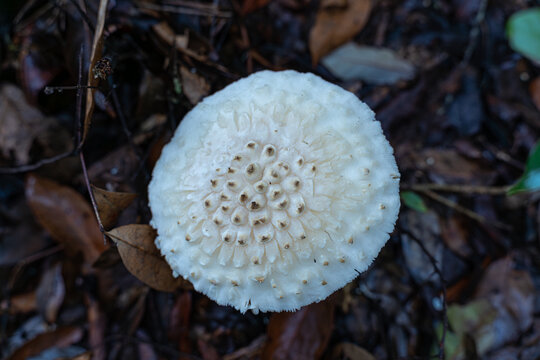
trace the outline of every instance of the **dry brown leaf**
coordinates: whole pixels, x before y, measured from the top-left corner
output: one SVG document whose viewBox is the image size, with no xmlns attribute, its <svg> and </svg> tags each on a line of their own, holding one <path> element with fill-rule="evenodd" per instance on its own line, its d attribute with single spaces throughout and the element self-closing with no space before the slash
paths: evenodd
<svg viewBox="0 0 540 360">
<path fill-rule="evenodd" d="M 33 175 L 29 175 L 26 180 L 25 191 L 27 201 L 37 221 L 50 233 L 53 238 L 63 244 L 66 250 L 73 254 L 82 252 L 86 264 L 91 265 L 106 248 L 103 238 L 91 208 L 85 199 L 76 191 L 66 186 L 61 185 L 53 181 Z"/>
<path fill-rule="evenodd" d="M 0 303 L 0 311 L 3 312 L 8 311 L 8 313 L 12 315 L 21 314 L 25 314 L 36 310 L 37 307 L 36 294 L 35 290 L 30 292 L 15 295 L 10 298 L 5 300 Z"/>
<path fill-rule="evenodd" d="M 98 85 L 99 81 L 92 70 L 96 65 L 97 62 L 101 59 L 103 44 L 103 33 L 104 27 L 108 4 L 108 0 L 100 0 L 92 47 L 90 62 L 90 71 L 88 71 L 88 75 L 87 86 L 94 87 Z M 86 93 L 86 102 L 83 131 L 81 143 L 85 142 L 91 121 L 95 103 L 94 100 L 94 94 L 96 89 L 90 87 Z"/>
<path fill-rule="evenodd" d="M 264 349 L 262 359 L 264 360 L 275 359 L 317 359 L 321 357 L 327 346 L 333 329 L 334 315 L 334 296 L 324 301 L 306 306 L 295 312 L 286 312 L 276 313 L 271 316 L 268 328 L 268 340 Z"/>
<path fill-rule="evenodd" d="M 177 35 L 174 31 L 166 22 L 160 22 L 160 23 L 153 25 L 152 28 L 159 37 L 166 43 L 170 46 L 174 46 L 177 50 L 181 50 L 188 49 L 189 35 L 187 34 Z"/>
<path fill-rule="evenodd" d="M 185 291 L 178 296 L 171 310 L 169 318 L 170 319 L 168 327 L 168 339 L 172 342 L 177 344 L 179 352 L 180 351 L 188 354 L 192 352 L 191 343 L 189 335 L 190 323 L 190 316 L 192 308 L 192 295 L 190 291 Z"/>
<path fill-rule="evenodd" d="M 180 278 L 174 278 L 170 267 L 161 255 L 154 243 L 156 232 L 150 225 L 132 224 L 119 227 L 107 232 L 107 235 L 113 239 L 117 245 L 122 260 L 127 269 L 137 278 L 149 286 L 157 290 L 172 292 L 182 286 L 190 283 Z"/>
<path fill-rule="evenodd" d="M 64 327 L 60 327 L 53 331 L 40 334 L 31 340 L 27 342 L 13 353 L 7 360 L 25 360 L 30 357 L 38 354 L 47 349 L 54 347 L 60 348 L 68 346 L 81 340 L 84 333 L 81 328 L 73 326 L 68 326 Z"/>
<path fill-rule="evenodd" d="M 201 99 L 207 95 L 210 89 L 210 86 L 206 80 L 202 77 L 196 74 L 189 71 L 186 67 L 182 66 L 181 69 L 182 85 L 184 93 L 190 102 L 194 105 L 198 103 Z"/>
<path fill-rule="evenodd" d="M 318 11 L 315 23 L 310 32 L 309 41 L 309 45 L 313 64 L 317 64 L 321 58 L 332 50 L 352 39 L 366 24 L 373 6 L 372 0 L 348 0 L 348 6 L 338 8 L 321 6 Z"/>
<path fill-rule="evenodd" d="M 85 295 L 85 301 L 87 309 L 88 337 L 88 344 L 93 351 L 92 358 L 94 360 L 102 360 L 106 359 L 105 335 L 107 322 L 107 318 L 105 314 L 101 309 L 99 303 L 88 295 Z"/>
<path fill-rule="evenodd" d="M 30 150 L 35 139 L 45 132 L 47 128 L 55 123 L 50 118 L 46 118 L 41 112 L 29 104 L 26 100 L 23 91 L 14 85 L 9 84 L 5 84 L 0 87 L 0 108 L 2 112 L 2 116 L 0 116 L 0 149 L 2 156 L 9 159 L 12 153 L 16 164 L 24 164 L 28 163 Z"/>
<path fill-rule="evenodd" d="M 62 274 L 62 263 L 58 263 L 55 265 L 47 269 L 44 273 L 36 291 L 37 305 L 39 311 L 43 318 L 50 323 L 56 322 L 58 312 L 64 300 L 65 292 L 65 286 Z"/>
<path fill-rule="evenodd" d="M 537 77 L 530 83 L 529 90 L 533 101 L 538 110 L 540 111 L 540 77 Z"/>
<path fill-rule="evenodd" d="M 95 198 L 103 226 L 107 229 L 115 225 L 121 212 L 128 207 L 137 196 L 138 194 L 122 192 L 112 192 L 104 190 L 94 186 L 91 187 Z"/>
</svg>

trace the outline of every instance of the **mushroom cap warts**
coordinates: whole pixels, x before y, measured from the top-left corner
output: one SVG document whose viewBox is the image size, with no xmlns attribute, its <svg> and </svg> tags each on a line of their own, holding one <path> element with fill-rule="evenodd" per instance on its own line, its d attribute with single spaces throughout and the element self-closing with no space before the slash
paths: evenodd
<svg viewBox="0 0 540 360">
<path fill-rule="evenodd" d="M 262 71 L 235 82 L 201 102 L 185 116 L 170 143 L 165 146 L 155 167 L 149 189 L 149 201 L 153 216 L 151 224 L 159 232 L 155 243 L 171 267 L 175 276 L 182 276 L 192 282 L 195 288 L 222 305 L 230 305 L 241 311 L 290 311 L 323 299 L 355 278 L 359 272 L 365 271 L 384 245 L 393 229 L 399 210 L 399 174 L 392 150 L 371 110 L 353 94 L 314 75 L 288 71 L 278 72 Z"/>
</svg>

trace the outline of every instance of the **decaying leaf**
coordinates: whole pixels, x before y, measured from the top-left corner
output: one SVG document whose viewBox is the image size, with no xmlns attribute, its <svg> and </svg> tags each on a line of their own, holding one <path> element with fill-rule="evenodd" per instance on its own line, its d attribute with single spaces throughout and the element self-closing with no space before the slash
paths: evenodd
<svg viewBox="0 0 540 360">
<path fill-rule="evenodd" d="M 103 226 L 107 229 L 114 225 L 122 211 L 128 207 L 137 196 L 138 194 L 122 192 L 112 192 L 104 190 L 94 186 L 91 187 L 96 201 L 100 216 Z"/>
<path fill-rule="evenodd" d="M 60 327 L 53 331 L 42 333 L 26 343 L 12 354 L 8 359 L 11 360 L 25 360 L 30 357 L 38 354 L 47 349 L 55 347 L 60 348 L 68 346 L 81 340 L 84 333 L 81 328 L 73 326 L 67 326 L 65 327 Z"/>
<path fill-rule="evenodd" d="M 26 100 L 23 91 L 17 87 L 9 84 L 5 84 L 0 87 L 0 108 L 2 112 L 2 116 L 0 116 L 0 150 L 3 157 L 8 158 L 13 154 L 16 164 L 25 164 L 29 162 L 29 153 L 35 139 L 45 132 L 46 129 L 54 123 L 51 119 L 46 117 L 38 110 L 29 104 Z"/>
<path fill-rule="evenodd" d="M 206 80 L 201 76 L 191 72 L 187 68 L 182 66 L 181 69 L 182 85 L 184 93 L 190 102 L 194 105 L 198 103 L 201 99 L 207 95 L 210 89 L 210 86 Z"/>
<path fill-rule="evenodd" d="M 54 239 L 62 243 L 67 251 L 73 254 L 81 252 L 87 265 L 93 264 L 106 247 L 93 212 L 86 200 L 76 191 L 66 186 L 61 185 L 53 181 L 33 175 L 29 175 L 26 180 L 25 190 L 26 198 L 31 209 L 38 222 L 49 232 Z"/>
<path fill-rule="evenodd" d="M 174 291 L 183 285 L 187 286 L 188 282 L 180 278 L 174 278 L 171 269 L 155 246 L 154 242 L 156 235 L 155 231 L 150 225 L 134 224 L 118 227 L 106 233 L 117 244 L 120 255 L 125 266 L 134 276 L 149 286 L 157 290 L 170 292 Z"/>
<path fill-rule="evenodd" d="M 5 311 L 12 315 L 21 314 L 25 314 L 36 310 L 37 306 L 36 295 L 36 291 L 31 291 L 29 292 L 15 295 L 8 299 L 4 300 L 0 303 L 0 311 L 4 312 Z"/>
<path fill-rule="evenodd" d="M 350 42 L 340 47 L 322 59 L 322 63 L 336 76 L 344 81 L 361 80 L 369 83 L 381 85 L 384 84 L 393 84 L 401 80 L 411 80 L 415 75 L 415 67 L 407 61 L 398 57 L 396 53 L 389 49 L 384 49 L 367 46 L 363 46 Z"/>
<path fill-rule="evenodd" d="M 323 3 L 318 11 L 315 23 L 310 32 L 309 39 L 309 46 L 313 63 L 317 64 L 321 58 L 334 49 L 352 39 L 365 25 L 368 19 L 372 9 L 372 0 L 348 0 L 346 7 L 325 7 Z"/>
<path fill-rule="evenodd" d="M 152 28 L 159 37 L 169 45 L 174 47 L 178 49 L 187 49 L 188 47 L 189 36 L 186 34 L 181 35 L 175 34 L 174 30 L 165 22 L 160 22 L 160 23 L 153 25 Z"/>
<path fill-rule="evenodd" d="M 262 359 L 317 359 L 321 357 L 326 348 L 333 329 L 334 309 L 333 297 L 324 301 L 306 306 L 295 312 L 286 312 L 276 313 L 271 316 L 268 328 L 268 339 L 263 354 Z"/>
<path fill-rule="evenodd" d="M 64 300 L 65 292 L 65 286 L 62 274 L 62 264 L 58 263 L 45 271 L 36 292 L 37 306 L 40 313 L 48 322 L 53 323 L 55 322 L 59 310 Z"/>
</svg>

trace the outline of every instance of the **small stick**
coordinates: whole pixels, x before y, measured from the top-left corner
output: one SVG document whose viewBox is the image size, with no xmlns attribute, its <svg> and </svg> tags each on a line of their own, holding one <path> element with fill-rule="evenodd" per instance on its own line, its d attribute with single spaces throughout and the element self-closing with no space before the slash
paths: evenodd
<svg viewBox="0 0 540 360">
<path fill-rule="evenodd" d="M 511 186 L 498 186 L 494 187 L 486 186 L 464 185 L 446 184 L 438 184 L 430 183 L 428 184 L 423 184 L 407 185 L 403 186 L 404 189 L 418 191 L 433 191 L 450 192 L 466 194 L 496 195 L 504 195 L 508 190 Z"/>
<path fill-rule="evenodd" d="M 418 191 L 424 194 L 434 200 L 476 221 L 485 226 L 487 226 L 487 221 L 485 217 L 450 200 L 430 190 L 422 190 Z M 510 228 L 504 224 L 497 221 L 490 221 L 490 223 L 502 229 L 508 230 Z"/>
<path fill-rule="evenodd" d="M 82 58 L 83 50 L 82 45 L 79 54 L 79 70 L 77 87 L 76 116 L 78 125 L 78 129 L 77 133 L 79 156 L 83 173 L 84 178 L 87 189 L 91 202 L 93 210 L 97 220 L 100 231 L 102 233 L 105 244 L 107 244 L 107 239 L 105 235 L 105 230 L 101 220 L 93 192 L 91 187 L 84 156 L 82 149 L 82 92 L 83 86 L 81 86 L 82 82 L 83 73 L 82 68 Z"/>
</svg>

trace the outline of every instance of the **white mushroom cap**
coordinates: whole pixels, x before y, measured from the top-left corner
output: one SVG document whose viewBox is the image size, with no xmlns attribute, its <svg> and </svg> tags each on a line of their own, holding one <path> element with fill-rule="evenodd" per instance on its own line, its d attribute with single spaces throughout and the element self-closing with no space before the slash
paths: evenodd
<svg viewBox="0 0 540 360">
<path fill-rule="evenodd" d="M 158 232 L 156 244 L 172 268 L 175 276 L 180 275 L 192 282 L 195 288 L 222 305 L 230 305 L 241 311 L 274 311 L 293 310 L 325 298 L 365 271 L 384 245 L 393 229 L 399 210 L 399 175 L 392 150 L 371 110 L 353 94 L 314 75 L 288 71 L 279 72 L 263 71 L 237 81 L 204 100 L 185 116 L 170 143 L 166 145 L 155 167 L 149 189 L 149 199 L 153 217 L 151 224 Z"/>
</svg>

